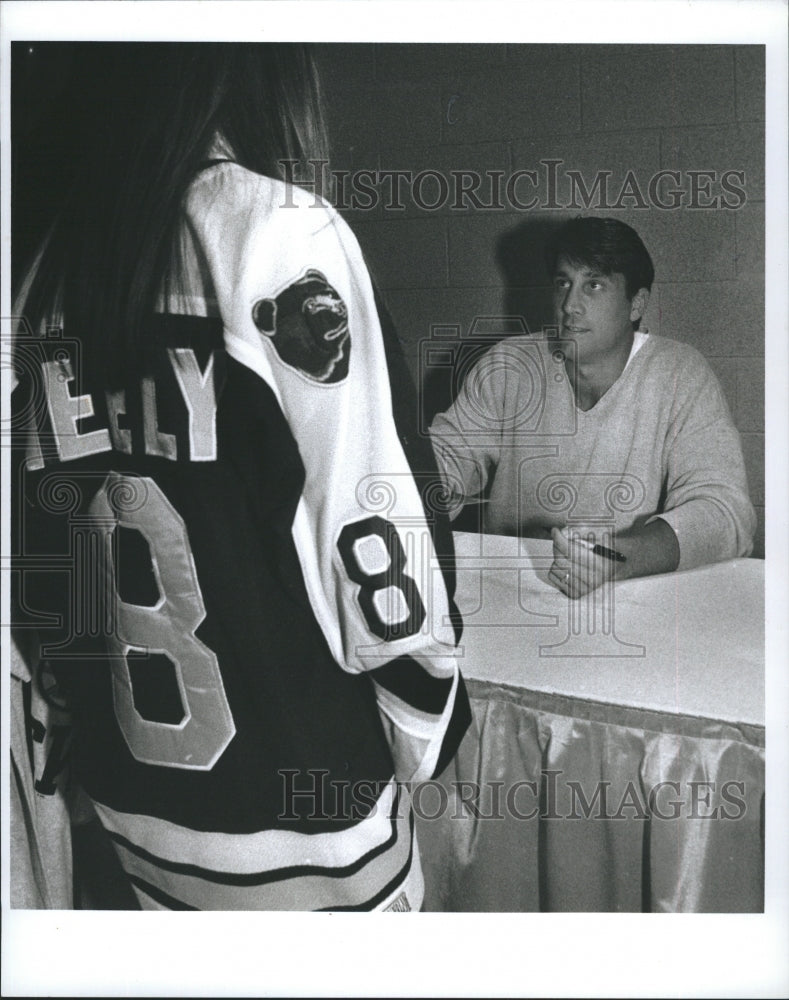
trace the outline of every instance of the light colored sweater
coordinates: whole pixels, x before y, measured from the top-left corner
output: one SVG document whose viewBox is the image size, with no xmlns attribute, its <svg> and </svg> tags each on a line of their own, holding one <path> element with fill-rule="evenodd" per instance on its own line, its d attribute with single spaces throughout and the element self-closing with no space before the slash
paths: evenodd
<svg viewBox="0 0 789 1000">
<path fill-rule="evenodd" d="M 539 535 L 554 526 L 585 524 L 621 531 L 661 516 L 678 535 L 681 569 L 750 554 L 756 518 L 749 497 L 740 441 L 716 377 L 701 354 L 689 345 L 652 334 L 632 356 L 620 377 L 588 412 L 578 409 L 557 343 L 530 336 L 509 338 L 495 345 L 471 371 L 452 407 L 434 419 L 430 434 L 446 484 L 461 504 L 486 493 L 484 527 L 489 533 Z"/>
</svg>

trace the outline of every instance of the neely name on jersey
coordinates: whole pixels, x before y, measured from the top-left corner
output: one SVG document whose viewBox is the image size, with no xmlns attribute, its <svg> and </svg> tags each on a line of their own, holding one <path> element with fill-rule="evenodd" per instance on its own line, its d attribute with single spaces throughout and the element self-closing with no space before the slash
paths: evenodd
<svg viewBox="0 0 789 1000">
<path fill-rule="evenodd" d="M 35 407 L 33 426 L 28 426 L 28 467 L 34 471 L 54 462 L 69 462 L 112 451 L 132 456 L 156 456 L 172 461 L 208 462 L 217 460 L 217 405 L 224 381 L 225 359 L 220 321 L 206 317 L 159 315 L 154 320 L 166 336 L 162 349 L 152 359 L 135 392 L 118 389 L 93 392 L 82 391 L 78 383 L 79 359 L 73 342 L 37 341 L 42 356 L 28 369 L 32 382 L 31 397 L 44 403 Z M 200 346 L 179 346 L 195 333 L 199 333 Z"/>
</svg>

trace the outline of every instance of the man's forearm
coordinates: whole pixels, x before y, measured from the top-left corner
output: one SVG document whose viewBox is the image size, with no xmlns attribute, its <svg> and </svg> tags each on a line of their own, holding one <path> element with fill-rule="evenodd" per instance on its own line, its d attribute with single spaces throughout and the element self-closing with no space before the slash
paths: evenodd
<svg viewBox="0 0 789 1000">
<path fill-rule="evenodd" d="M 628 529 L 616 535 L 616 548 L 626 559 L 625 563 L 616 563 L 616 579 L 626 579 L 674 571 L 679 564 L 680 554 L 679 542 L 673 529 L 665 520 L 658 518 L 649 523 Z"/>
</svg>

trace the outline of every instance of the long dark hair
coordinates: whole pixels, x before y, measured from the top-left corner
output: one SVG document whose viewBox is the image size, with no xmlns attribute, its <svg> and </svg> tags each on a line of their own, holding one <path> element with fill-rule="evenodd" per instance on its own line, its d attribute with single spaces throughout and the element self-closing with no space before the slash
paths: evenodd
<svg viewBox="0 0 789 1000">
<path fill-rule="evenodd" d="M 287 179 L 280 162 L 328 158 L 321 94 L 312 58 L 305 45 L 273 43 L 96 43 L 81 45 L 72 59 L 71 83 L 68 89 L 69 141 L 59 167 L 66 186 L 25 295 L 24 315 L 36 332 L 55 314 L 63 316 L 66 335 L 82 339 L 92 372 L 109 386 L 126 384 L 140 373 L 146 351 L 147 321 L 173 276 L 184 196 L 192 180 L 204 165 L 215 136 L 220 135 L 233 161 L 260 174 Z"/>
</svg>

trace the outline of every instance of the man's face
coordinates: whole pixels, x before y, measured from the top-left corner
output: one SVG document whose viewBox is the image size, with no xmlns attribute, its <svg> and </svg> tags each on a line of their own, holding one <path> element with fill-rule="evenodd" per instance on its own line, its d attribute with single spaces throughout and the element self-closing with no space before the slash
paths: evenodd
<svg viewBox="0 0 789 1000">
<path fill-rule="evenodd" d="M 632 343 L 633 321 L 639 319 L 645 305 L 645 289 L 638 292 L 632 299 L 627 296 L 625 276 L 620 273 L 600 274 L 584 266 L 577 267 L 565 258 L 559 257 L 553 283 L 554 318 L 559 330 L 559 338 L 577 343 L 577 360 L 588 361 L 603 357 Z"/>
</svg>

